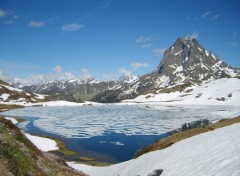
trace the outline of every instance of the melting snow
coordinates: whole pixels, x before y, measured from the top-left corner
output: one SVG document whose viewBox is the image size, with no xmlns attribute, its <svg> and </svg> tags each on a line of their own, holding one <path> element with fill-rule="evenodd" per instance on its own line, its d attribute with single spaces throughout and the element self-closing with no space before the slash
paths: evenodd
<svg viewBox="0 0 240 176">
<path fill-rule="evenodd" d="M 193 86 L 192 88 L 193 90 L 189 96 L 183 96 L 187 94 L 183 92 L 164 93 L 158 94 L 157 94 L 153 97 L 151 97 L 147 99 L 145 97 L 148 95 L 142 95 L 137 97 L 137 98 L 130 100 L 125 100 L 122 102 L 144 102 L 142 103 L 150 102 L 154 102 L 158 104 L 177 104 L 181 105 L 186 104 L 192 105 L 190 104 L 213 105 L 240 105 L 240 80 L 236 78 L 223 78 L 221 79 L 215 80 L 210 82 L 206 82 L 199 86 Z M 200 93 L 203 95 L 197 98 L 195 97 L 200 94 Z"/>
<path fill-rule="evenodd" d="M 216 60 L 217 59 L 215 55 L 213 54 L 210 55 Z"/>
<path fill-rule="evenodd" d="M 189 106 L 179 106 L 171 107 L 159 106 L 151 102 L 148 104 L 129 106 L 119 104 L 100 106 L 65 107 L 32 107 L 17 109 L 1 113 L 7 116 L 21 116 L 40 117 L 34 121 L 34 125 L 43 130 L 69 138 L 75 137 L 76 138 L 86 138 L 104 135 L 106 131 L 129 135 L 148 135 L 161 134 L 179 128 L 182 124 L 200 119 L 201 118 L 207 118 L 210 120 L 215 120 L 220 118 L 220 116 L 210 114 L 213 112 L 224 109 L 233 112 L 240 112 L 239 108 L 235 107 Z M 175 99 L 177 98 L 182 99 L 186 97 L 179 97 L 180 93 L 176 92 L 174 93 L 165 95 L 165 99 L 162 97 L 161 101 L 167 101 L 169 96 Z M 153 100 L 156 96 L 153 98 L 148 98 Z"/>
<path fill-rule="evenodd" d="M 51 139 L 35 136 L 34 136 L 30 134 L 25 133 L 25 135 L 36 147 L 37 145 L 37 148 L 45 152 L 53 150 L 58 150 L 59 148 L 58 149 L 57 145 L 56 141 L 55 141 Z"/>
<path fill-rule="evenodd" d="M 5 101 L 9 98 L 10 94 L 7 94 L 5 93 L 1 95 L 0 98 L 4 99 L 2 100 Z"/>
<path fill-rule="evenodd" d="M 8 117 L 4 117 L 5 119 L 10 120 L 13 124 L 17 124 L 19 122 L 14 118 Z"/>
<path fill-rule="evenodd" d="M 12 91 L 22 92 L 23 90 L 16 88 L 10 87 L 12 86 L 2 85 L 3 86 L 8 89 Z"/>
<path fill-rule="evenodd" d="M 206 56 L 209 56 L 210 53 L 206 50 L 205 49 Z"/>
<path fill-rule="evenodd" d="M 182 50 L 174 54 L 175 56 L 181 54 L 182 52 Z"/>
<path fill-rule="evenodd" d="M 201 48 L 197 46 L 198 50 L 201 51 L 203 50 Z"/>
<path fill-rule="evenodd" d="M 155 170 L 162 169 L 163 171 L 162 176 L 171 176 L 182 175 L 186 176 L 199 175 L 229 175 L 236 176 L 240 175 L 240 140 L 236 140 L 240 135 L 240 123 L 232 125 L 205 133 L 180 141 L 165 149 L 152 152 L 143 155 L 136 159 L 129 160 L 129 161 L 105 167 L 100 167 L 90 166 L 68 162 L 70 166 L 78 170 L 93 176 L 111 176 L 116 175 L 127 176 L 133 176 L 137 175 L 141 176 L 145 176 L 151 173 Z"/>
<path fill-rule="evenodd" d="M 184 71 L 183 70 L 182 64 L 181 66 L 177 67 L 175 71 L 172 73 L 175 74 L 178 72 Z"/>
</svg>

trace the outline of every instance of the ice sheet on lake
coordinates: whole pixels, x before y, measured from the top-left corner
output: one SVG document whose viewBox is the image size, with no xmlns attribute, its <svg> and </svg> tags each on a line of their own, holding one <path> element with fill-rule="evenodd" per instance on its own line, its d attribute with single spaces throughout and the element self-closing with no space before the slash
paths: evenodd
<svg viewBox="0 0 240 176">
<path fill-rule="evenodd" d="M 180 127 L 182 124 L 205 118 L 215 121 L 222 118 L 218 113 L 212 113 L 225 110 L 231 113 L 240 111 L 239 107 L 217 106 L 166 106 L 154 106 L 150 105 L 140 106 L 142 105 L 134 106 L 107 105 L 105 106 L 93 106 L 71 107 L 28 107 L 4 112 L 5 115 L 12 116 L 21 116 L 38 117 L 40 118 L 34 121 L 34 125 L 46 131 L 68 138 L 88 138 L 96 136 L 102 136 L 108 133 L 114 132 L 129 135 L 152 135 L 165 133 Z M 26 127 L 26 124 L 22 125 Z"/>
</svg>

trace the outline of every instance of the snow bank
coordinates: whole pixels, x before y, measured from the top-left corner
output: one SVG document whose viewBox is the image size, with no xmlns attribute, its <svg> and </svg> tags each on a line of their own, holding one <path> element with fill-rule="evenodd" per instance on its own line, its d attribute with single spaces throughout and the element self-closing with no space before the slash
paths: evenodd
<svg viewBox="0 0 240 176">
<path fill-rule="evenodd" d="M 74 168 L 92 176 L 111 176 L 115 175 L 124 176 L 145 176 L 154 171 L 154 170 L 163 169 L 163 172 L 161 176 L 173 176 L 180 175 L 184 176 L 201 175 L 219 175 L 223 176 L 227 175 L 236 176 L 240 175 L 240 140 L 236 140 L 240 137 L 240 123 L 221 128 L 186 139 L 175 144 L 165 149 L 148 153 L 136 159 L 106 167 L 98 167 L 90 166 L 68 162 L 69 165 Z"/>
<path fill-rule="evenodd" d="M 59 148 L 58 149 L 57 145 L 56 141 L 55 141 L 51 139 L 35 136 L 34 136 L 30 134 L 24 133 L 24 134 L 36 147 L 42 151 L 46 152 L 49 151 L 54 150 L 58 150 Z"/>
<path fill-rule="evenodd" d="M 52 101 L 40 103 L 36 103 L 32 105 L 36 105 L 49 106 L 77 106 L 92 105 L 102 105 L 99 103 L 91 102 L 87 101 L 83 103 L 79 103 L 66 101 L 62 100 L 57 100 L 59 101 Z"/>
<path fill-rule="evenodd" d="M 13 124 L 17 124 L 19 122 L 15 119 L 10 117 L 4 117 L 5 119 L 10 120 Z"/>
</svg>

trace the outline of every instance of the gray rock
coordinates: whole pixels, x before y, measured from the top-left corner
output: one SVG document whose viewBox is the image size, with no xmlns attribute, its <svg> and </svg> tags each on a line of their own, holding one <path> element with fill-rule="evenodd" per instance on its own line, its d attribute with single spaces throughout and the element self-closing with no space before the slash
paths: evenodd
<svg viewBox="0 0 240 176">
<path fill-rule="evenodd" d="M 162 174 L 163 170 L 164 169 L 160 169 L 156 170 L 147 175 L 148 176 L 160 176 Z"/>
</svg>

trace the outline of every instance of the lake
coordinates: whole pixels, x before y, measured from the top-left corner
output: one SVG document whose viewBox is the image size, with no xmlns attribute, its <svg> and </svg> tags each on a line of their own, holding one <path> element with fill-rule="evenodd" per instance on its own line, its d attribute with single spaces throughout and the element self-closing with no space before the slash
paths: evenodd
<svg viewBox="0 0 240 176">
<path fill-rule="evenodd" d="M 159 139 L 167 136 L 169 131 L 179 128 L 185 123 L 203 119 L 207 119 L 211 121 L 215 121 L 222 118 L 217 112 L 231 112 L 238 111 L 239 107 L 229 106 L 164 106 L 142 105 L 133 105 L 129 106 L 125 105 L 101 105 L 99 106 L 59 107 L 29 107 L 8 111 L 0 114 L 8 116 L 18 116 L 23 118 L 27 121 L 18 124 L 19 128 L 29 133 L 42 135 L 46 135 L 62 139 L 66 144 L 68 148 L 75 151 L 79 154 L 77 157 L 94 157 L 98 161 L 116 163 L 128 160 L 132 158 L 138 149 L 145 147 Z"/>
</svg>

